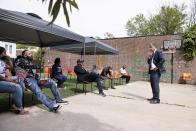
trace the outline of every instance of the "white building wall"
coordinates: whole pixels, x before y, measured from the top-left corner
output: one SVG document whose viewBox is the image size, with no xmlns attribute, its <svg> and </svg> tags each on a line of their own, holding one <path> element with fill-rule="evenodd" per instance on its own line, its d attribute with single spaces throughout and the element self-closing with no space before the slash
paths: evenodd
<svg viewBox="0 0 196 131">
<path fill-rule="evenodd" d="M 16 58 L 16 44 L 15 43 L 11 43 L 5 42 L 0 41 L 0 46 L 5 48 L 6 50 L 7 55 L 8 55 L 12 58 Z"/>
</svg>

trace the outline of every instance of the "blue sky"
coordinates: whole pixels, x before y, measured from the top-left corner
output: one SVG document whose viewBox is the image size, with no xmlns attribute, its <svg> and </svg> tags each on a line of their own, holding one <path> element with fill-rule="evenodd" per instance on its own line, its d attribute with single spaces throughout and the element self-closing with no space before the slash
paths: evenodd
<svg viewBox="0 0 196 131">
<path fill-rule="evenodd" d="M 190 6 L 190 0 L 76 0 L 79 7 L 79 11 L 74 9 L 70 15 L 71 27 L 67 27 L 65 18 L 63 14 L 63 10 L 60 10 L 60 13 L 55 23 L 56 24 L 75 32 L 84 36 L 98 36 L 104 38 L 105 31 L 111 33 L 116 37 L 126 37 L 125 25 L 128 20 L 129 19 L 142 12 L 145 16 L 149 16 L 156 13 L 161 5 L 170 3 L 171 4 L 175 3 L 180 4 L 184 3 L 188 6 Z M 48 14 L 47 10 L 48 6 L 48 3 L 44 3 L 42 4 L 41 0 L 0 0 L 0 8 L 27 13 L 31 12 L 32 13 L 36 13 L 44 19 L 50 21 L 51 19 Z M 190 10 L 187 8 L 187 12 Z"/>
</svg>

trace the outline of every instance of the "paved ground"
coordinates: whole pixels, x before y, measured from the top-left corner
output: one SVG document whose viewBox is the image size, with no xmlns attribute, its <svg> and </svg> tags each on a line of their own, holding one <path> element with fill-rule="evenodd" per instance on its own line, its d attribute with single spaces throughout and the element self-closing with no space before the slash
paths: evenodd
<svg viewBox="0 0 196 131">
<path fill-rule="evenodd" d="M 0 114 L 0 131 L 69 131 L 196 131 L 196 86 L 186 85 L 172 84 L 161 83 L 161 104 L 152 105 L 147 102 L 146 99 L 151 97 L 151 93 L 150 84 L 147 82 L 142 82 L 138 81 L 125 86 L 119 86 L 114 90 L 111 89 L 104 92 L 109 96 L 104 98 L 94 93 L 88 93 L 86 96 L 83 94 L 67 98 L 70 103 L 69 105 L 64 105 L 61 111 L 57 114 L 49 112 L 47 110 L 43 105 L 39 105 L 27 108 L 30 112 L 30 114 L 25 116 L 16 115 L 10 112 L 6 113 Z"/>
</svg>

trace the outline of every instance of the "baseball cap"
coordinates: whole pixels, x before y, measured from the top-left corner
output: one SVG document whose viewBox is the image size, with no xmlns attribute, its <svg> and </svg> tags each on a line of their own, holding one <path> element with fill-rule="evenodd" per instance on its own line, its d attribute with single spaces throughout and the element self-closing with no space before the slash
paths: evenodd
<svg viewBox="0 0 196 131">
<path fill-rule="evenodd" d="M 77 59 L 77 63 L 80 63 L 85 61 L 82 59 Z"/>
</svg>

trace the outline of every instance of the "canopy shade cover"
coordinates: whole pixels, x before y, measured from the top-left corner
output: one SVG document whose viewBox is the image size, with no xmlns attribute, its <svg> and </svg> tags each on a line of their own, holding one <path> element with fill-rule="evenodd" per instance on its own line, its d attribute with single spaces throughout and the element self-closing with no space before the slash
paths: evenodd
<svg viewBox="0 0 196 131">
<path fill-rule="evenodd" d="M 1 9 L 0 10 L 0 41 L 4 41 L 9 42 L 24 44 L 32 46 L 44 47 L 48 47 L 67 44 L 82 43 L 85 41 L 85 37 L 70 31 L 54 24 L 49 26 L 46 25 L 50 22 L 48 22 L 39 18 L 33 16 L 25 13 L 18 12 Z"/>
<path fill-rule="evenodd" d="M 85 40 L 85 55 L 106 55 L 113 54 L 118 55 L 119 53 L 120 52 L 116 49 L 99 41 L 96 40 L 88 37 L 86 37 Z M 83 55 L 84 49 L 84 44 L 77 43 L 79 44 L 64 45 L 58 46 L 54 46 L 49 49 L 54 50 L 56 50 L 64 52 L 72 53 L 76 54 L 80 54 Z"/>
</svg>

